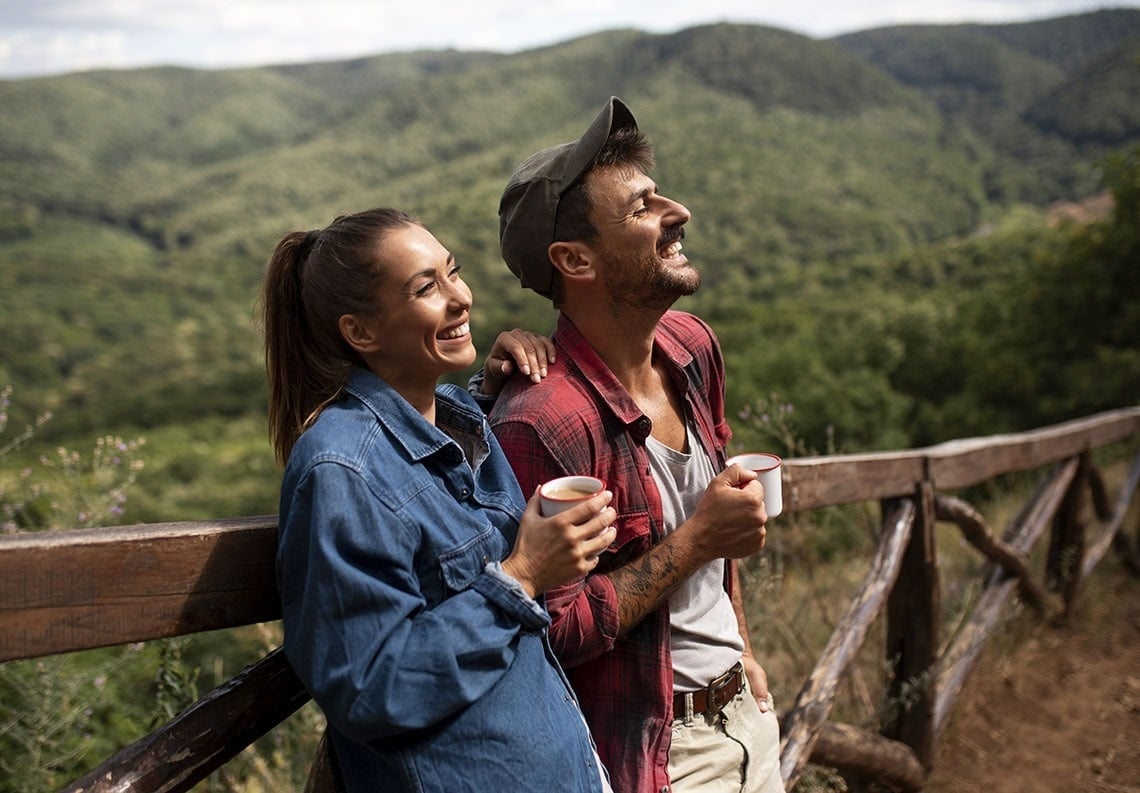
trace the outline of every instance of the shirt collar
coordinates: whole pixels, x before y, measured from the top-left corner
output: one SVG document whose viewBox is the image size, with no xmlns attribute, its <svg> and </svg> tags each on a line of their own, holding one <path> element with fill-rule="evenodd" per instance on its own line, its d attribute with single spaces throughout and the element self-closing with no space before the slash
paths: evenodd
<svg viewBox="0 0 1140 793">
<path fill-rule="evenodd" d="M 589 385 L 619 420 L 628 425 L 640 426 L 641 419 L 648 435 L 648 419 L 620 382 L 571 320 L 560 312 L 553 337 L 567 358 L 581 371 Z M 667 312 L 656 328 L 654 340 L 654 354 L 661 357 L 667 362 L 671 377 L 682 394 L 687 393 L 689 382 L 683 371 L 693 360 L 692 354 L 669 330 L 667 320 L 671 312 Z"/>
</svg>

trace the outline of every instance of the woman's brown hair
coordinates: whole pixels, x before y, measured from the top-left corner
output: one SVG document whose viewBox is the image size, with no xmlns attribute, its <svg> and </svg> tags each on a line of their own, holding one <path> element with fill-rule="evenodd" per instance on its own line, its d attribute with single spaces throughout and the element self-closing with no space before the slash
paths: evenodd
<svg viewBox="0 0 1140 793">
<path fill-rule="evenodd" d="M 378 257 L 381 241 L 389 231 L 420 223 L 409 214 L 391 208 L 378 208 L 338 217 L 325 229 L 287 234 L 278 242 L 264 275 L 261 297 L 269 396 L 269 436 L 279 463 L 284 464 L 298 438 L 316 419 L 323 408 L 341 395 L 351 366 L 364 364 L 357 353 L 343 340 L 338 319 L 345 314 L 375 316 L 375 302 L 384 277 L 384 268 Z"/>
</svg>

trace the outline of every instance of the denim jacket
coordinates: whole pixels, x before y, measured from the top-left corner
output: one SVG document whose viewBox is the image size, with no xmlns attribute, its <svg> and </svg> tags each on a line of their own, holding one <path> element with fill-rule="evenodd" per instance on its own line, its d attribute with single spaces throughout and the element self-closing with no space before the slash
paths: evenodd
<svg viewBox="0 0 1140 793">
<path fill-rule="evenodd" d="M 286 655 L 329 721 L 334 750 L 349 791 L 471 791 L 514 790 L 600 791 L 602 782 L 596 756 L 577 703 L 548 643 L 549 614 L 498 565 L 512 548 L 525 501 L 508 464 L 477 405 L 463 389 L 445 384 L 437 390 L 437 426 L 431 425 L 386 383 L 363 369 L 351 372 L 345 397 L 328 406 L 292 449 L 282 483 L 277 574 L 283 608 Z"/>
</svg>

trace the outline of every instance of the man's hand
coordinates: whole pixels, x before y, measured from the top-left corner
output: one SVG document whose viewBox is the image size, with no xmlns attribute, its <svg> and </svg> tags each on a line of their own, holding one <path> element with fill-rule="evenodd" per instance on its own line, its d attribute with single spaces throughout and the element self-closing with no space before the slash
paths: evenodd
<svg viewBox="0 0 1140 793">
<path fill-rule="evenodd" d="M 766 673 L 761 665 L 749 655 L 745 654 L 742 658 L 742 665 L 752 693 L 761 712 L 767 712 L 770 708 L 770 695 Z"/>
<path fill-rule="evenodd" d="M 754 472 L 732 464 L 713 479 L 702 496 L 693 514 L 674 533 L 685 538 L 694 557 L 693 569 L 718 558 L 740 559 L 755 553 L 765 546 L 767 516 L 763 503 L 763 488 Z"/>
</svg>

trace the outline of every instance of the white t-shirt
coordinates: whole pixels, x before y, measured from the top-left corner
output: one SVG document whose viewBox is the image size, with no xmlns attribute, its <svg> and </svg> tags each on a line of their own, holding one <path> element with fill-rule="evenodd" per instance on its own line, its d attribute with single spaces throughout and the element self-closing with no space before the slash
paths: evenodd
<svg viewBox="0 0 1140 793">
<path fill-rule="evenodd" d="M 735 612 L 724 586 L 724 559 L 718 559 L 702 567 L 686 580 L 669 598 L 674 693 L 701 690 L 740 660 L 744 647 Z M 657 441 L 651 436 L 646 439 L 652 475 L 661 494 L 665 533 L 671 532 L 691 515 L 715 473 L 712 463 L 699 443 L 693 443 L 693 432 L 687 428 L 689 453 L 679 452 Z"/>
</svg>

